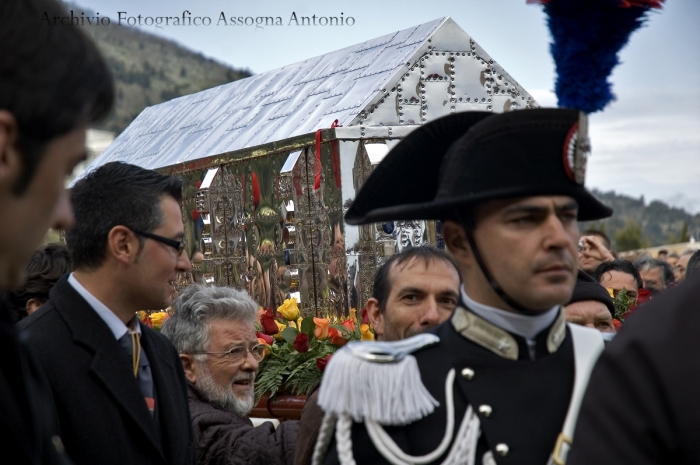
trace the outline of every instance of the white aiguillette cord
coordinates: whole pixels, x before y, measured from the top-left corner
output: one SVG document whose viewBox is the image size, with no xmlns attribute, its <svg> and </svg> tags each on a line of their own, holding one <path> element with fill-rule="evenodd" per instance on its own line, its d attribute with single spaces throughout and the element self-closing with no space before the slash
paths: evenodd
<svg viewBox="0 0 700 465">
<path fill-rule="evenodd" d="M 395 465 L 423 465 L 436 460 L 446 451 L 452 441 L 455 421 L 454 416 L 454 404 L 453 391 L 455 375 L 455 370 L 451 369 L 446 379 L 445 390 L 447 414 L 447 422 L 443 438 L 439 446 L 431 453 L 421 456 L 412 456 L 403 452 L 377 421 L 365 420 L 365 426 L 372 441 L 378 451 L 386 460 Z M 480 421 L 469 405 L 450 452 L 441 465 L 451 465 L 462 464 L 473 465 L 475 456 L 474 451 L 479 437 Z M 351 438 L 352 420 L 349 415 L 343 415 L 337 420 L 336 439 L 339 460 L 342 465 L 356 465 L 352 452 L 352 442 Z"/>
</svg>

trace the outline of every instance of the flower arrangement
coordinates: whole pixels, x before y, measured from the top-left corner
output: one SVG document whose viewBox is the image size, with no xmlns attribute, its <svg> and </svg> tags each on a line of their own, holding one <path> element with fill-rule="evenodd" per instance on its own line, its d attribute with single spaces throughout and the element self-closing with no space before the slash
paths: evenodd
<svg viewBox="0 0 700 465">
<path fill-rule="evenodd" d="M 163 311 L 149 312 L 142 310 L 137 312 L 137 317 L 141 322 L 147 326 L 160 331 L 161 328 L 164 321 L 168 319 L 170 315 L 167 311 Z"/>
<path fill-rule="evenodd" d="M 363 321 L 358 322 L 355 308 L 351 309 L 349 318 L 342 320 L 335 318 L 300 317 L 296 299 L 288 299 L 278 308 L 276 317 L 272 308 L 264 309 L 260 308 L 256 326 L 258 341 L 267 346 L 266 356 L 260 363 L 255 385 L 256 403 L 266 392 L 272 396 L 282 391 L 295 395 L 305 395 L 319 382 L 326 365 L 335 351 L 349 341 L 358 340 L 374 340 L 374 334 L 367 320 L 366 311 L 363 311 Z"/>
<path fill-rule="evenodd" d="M 649 300 L 652 297 L 650 291 L 643 289 L 638 289 L 638 297 L 636 300 L 629 297 L 625 288 L 617 292 L 612 288 L 606 288 L 613 301 L 615 308 L 615 313 L 613 321 L 616 330 L 619 330 L 624 320 L 642 304 Z"/>
</svg>

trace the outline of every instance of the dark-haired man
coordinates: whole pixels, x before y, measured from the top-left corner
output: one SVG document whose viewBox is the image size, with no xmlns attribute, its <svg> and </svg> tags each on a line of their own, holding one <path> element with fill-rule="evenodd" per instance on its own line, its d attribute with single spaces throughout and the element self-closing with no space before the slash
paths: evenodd
<svg viewBox="0 0 700 465">
<path fill-rule="evenodd" d="M 570 300 L 576 279 L 577 266 L 578 222 L 608 217 L 612 212 L 583 187 L 588 147 L 585 115 L 570 109 L 535 109 L 495 115 L 477 112 L 457 113 L 422 125 L 392 149 L 365 182 L 344 218 L 351 224 L 416 219 L 441 220 L 445 244 L 460 265 L 464 282 L 459 303 L 449 320 L 427 332 L 402 341 L 349 344 L 334 354 L 325 371 L 318 398 L 325 415 L 316 446 L 316 453 L 325 457 L 324 464 L 355 463 L 538 464 L 562 461 L 571 442 L 578 403 L 587 382 L 588 372 L 604 345 L 600 332 L 566 323 L 562 305 Z M 425 187 L 399 194 L 396 187 L 408 184 Z"/>
<path fill-rule="evenodd" d="M 579 242 L 579 247 L 578 262 L 579 268 L 588 274 L 591 275 L 600 264 L 605 262 L 616 259 L 611 251 L 611 245 L 610 240 L 605 233 L 595 230 L 587 230 L 582 232 Z"/>
<path fill-rule="evenodd" d="M 5 290 L 18 287 L 24 282 L 27 263 L 49 227 L 60 229 L 69 228 L 73 222 L 73 216 L 63 180 L 85 156 L 85 132 L 88 125 L 108 113 L 115 97 L 110 72 L 95 47 L 73 24 L 48 30 L 39 26 L 41 15 L 66 16 L 63 7 L 54 0 L 0 1 L 0 217 L 4 219 L 0 232 L 0 289 Z M 66 458 L 55 423 L 49 389 L 27 350 L 19 341 L 5 308 L 0 310 L 0 444 L 4 458 L 14 464 L 65 463 Z"/>
<path fill-rule="evenodd" d="M 366 307 L 370 321 L 374 329 L 377 340 L 391 341 L 404 339 L 427 330 L 447 320 L 456 306 L 459 299 L 460 273 L 458 264 L 448 253 L 435 248 L 426 246 L 409 248 L 398 254 L 391 256 L 376 272 L 371 298 L 367 302 Z"/>
<path fill-rule="evenodd" d="M 603 287 L 612 289 L 615 296 L 624 289 L 628 297 L 636 303 L 639 295 L 639 291 L 643 286 L 643 282 L 639 273 L 633 264 L 626 260 L 618 259 L 613 261 L 603 263 L 596 269 L 592 276 L 595 280 L 599 282 Z"/>
<path fill-rule="evenodd" d="M 184 373 L 176 350 L 164 336 L 140 323 L 134 314 L 141 309 L 162 309 L 171 305 L 178 273 L 189 271 L 190 263 L 184 248 L 184 230 L 181 218 L 181 180 L 131 165 L 113 162 L 103 165 L 75 183 L 71 191 L 76 220 L 75 225 L 65 236 L 76 270 L 68 277 L 62 278 L 51 290 L 49 303 L 20 323 L 28 340 L 35 350 L 51 385 L 58 411 L 65 448 L 76 463 L 86 465 L 193 464 L 195 459 Z"/>
</svg>

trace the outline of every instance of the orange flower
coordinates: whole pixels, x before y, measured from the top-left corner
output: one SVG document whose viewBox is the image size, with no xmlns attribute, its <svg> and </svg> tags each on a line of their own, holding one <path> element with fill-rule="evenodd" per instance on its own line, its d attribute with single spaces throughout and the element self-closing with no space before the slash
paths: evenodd
<svg viewBox="0 0 700 465">
<path fill-rule="evenodd" d="M 318 318 L 314 317 L 313 320 L 316 326 L 315 330 L 314 335 L 318 340 L 326 340 L 329 336 L 329 320 L 324 318 Z"/>
<path fill-rule="evenodd" d="M 347 319 L 341 323 L 342 326 L 346 328 L 351 332 L 354 332 L 355 330 L 355 322 L 351 319 L 349 318 Z"/>
<path fill-rule="evenodd" d="M 328 335 L 330 339 L 332 344 L 337 346 L 340 347 L 344 345 L 349 341 L 341 336 L 343 335 L 339 331 L 334 328 L 330 327 L 329 329 L 328 327 Z"/>
</svg>

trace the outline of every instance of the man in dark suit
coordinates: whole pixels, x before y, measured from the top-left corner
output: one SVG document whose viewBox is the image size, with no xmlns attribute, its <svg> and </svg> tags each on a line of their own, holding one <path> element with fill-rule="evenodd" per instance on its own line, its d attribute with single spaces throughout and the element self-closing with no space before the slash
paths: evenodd
<svg viewBox="0 0 700 465">
<path fill-rule="evenodd" d="M 73 25 L 54 27 L 40 24 L 43 17 L 66 17 L 65 9 L 53 0 L 0 1 L 0 219 L 0 290 L 19 288 L 25 279 L 26 266 L 49 227 L 60 229 L 69 228 L 73 222 L 73 214 L 63 180 L 85 156 L 84 142 L 87 125 L 108 113 L 115 98 L 110 73 L 95 46 Z M 0 303 L 0 446 L 5 464 L 59 464 L 68 463 L 58 430 L 50 390 L 28 347 L 20 339 L 5 306 Z"/>
<path fill-rule="evenodd" d="M 569 456 L 569 465 L 658 464 L 700 464 L 700 399 L 697 388 L 700 384 L 700 364 L 698 335 L 700 331 L 700 313 L 697 302 L 700 291 L 700 276 L 690 276 L 682 283 L 645 304 L 626 320 L 620 332 L 606 348 L 592 373 L 590 383 L 581 407 L 581 413 L 576 428 L 576 440 Z"/>
<path fill-rule="evenodd" d="M 123 163 L 107 163 L 77 182 L 70 191 L 77 223 L 65 236 L 74 262 L 75 272 L 61 279 L 51 291 L 49 302 L 21 323 L 25 335 L 37 354 L 53 390 L 66 450 L 76 463 L 86 465 L 193 464 L 195 459 L 184 374 L 177 352 L 165 337 L 141 324 L 134 314 L 141 309 L 163 309 L 172 303 L 178 273 L 189 271 L 190 263 L 184 248 L 184 232 L 180 209 L 181 180 Z"/>
</svg>

